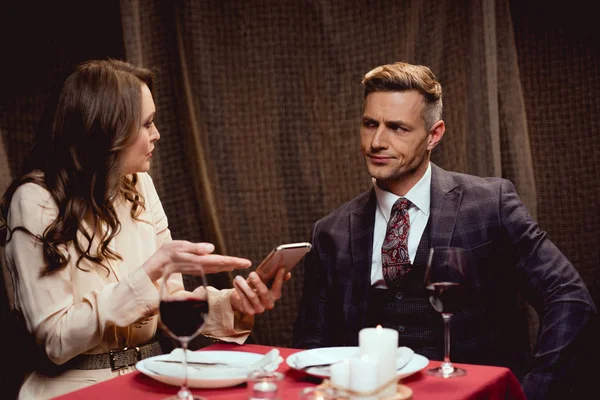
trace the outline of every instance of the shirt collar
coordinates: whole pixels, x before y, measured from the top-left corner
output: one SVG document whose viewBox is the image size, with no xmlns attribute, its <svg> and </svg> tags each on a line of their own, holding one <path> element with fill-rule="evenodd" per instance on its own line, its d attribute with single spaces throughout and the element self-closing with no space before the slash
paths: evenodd
<svg viewBox="0 0 600 400">
<path fill-rule="evenodd" d="M 428 162 L 428 166 L 423 176 L 409 191 L 404 197 L 408 199 L 421 212 L 426 216 L 429 216 L 430 208 L 431 176 L 431 166 Z M 401 197 L 380 188 L 373 178 L 373 184 L 376 194 L 378 204 L 383 214 L 387 218 L 389 218 L 394 203 Z"/>
</svg>

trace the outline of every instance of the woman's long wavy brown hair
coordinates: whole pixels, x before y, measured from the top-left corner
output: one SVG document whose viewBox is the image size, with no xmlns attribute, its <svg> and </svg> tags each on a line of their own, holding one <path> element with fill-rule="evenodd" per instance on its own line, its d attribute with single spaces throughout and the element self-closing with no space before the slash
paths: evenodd
<svg viewBox="0 0 600 400">
<path fill-rule="evenodd" d="M 117 196 L 122 196 L 131 203 L 131 216 L 136 219 L 144 208 L 144 199 L 136 189 L 137 175 L 124 176 L 122 172 L 122 155 L 124 150 L 135 141 L 141 126 L 141 88 L 145 83 L 152 91 L 153 71 L 119 60 L 110 59 L 89 61 L 79 65 L 65 81 L 56 104 L 50 129 L 38 134 L 24 173 L 13 181 L 6 191 L 0 203 L 0 245 L 5 245 L 15 231 L 23 231 L 37 238 L 43 245 L 43 254 L 46 267 L 41 273 L 45 275 L 64 268 L 70 261 L 70 257 L 63 247 L 72 242 L 79 256 L 75 266 L 81 269 L 80 262 L 85 259 L 106 267 L 104 261 L 111 259 L 121 259 L 120 255 L 109 248 L 108 244 L 117 234 L 121 227 L 113 203 Z M 34 235 L 22 226 L 10 228 L 7 221 L 11 200 L 18 187 L 29 182 L 36 183 L 48 190 L 58 207 L 58 216 L 45 230 L 42 235 Z M 103 232 L 97 252 L 92 251 L 92 242 L 99 231 Z M 82 221 L 88 221 L 93 232 L 85 230 Z M 86 239 L 87 243 L 81 243 L 77 235 L 79 231 Z"/>
</svg>

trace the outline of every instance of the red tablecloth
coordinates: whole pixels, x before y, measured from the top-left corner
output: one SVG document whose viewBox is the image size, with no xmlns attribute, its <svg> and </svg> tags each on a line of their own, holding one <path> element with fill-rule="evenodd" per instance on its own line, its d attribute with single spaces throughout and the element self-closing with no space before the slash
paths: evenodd
<svg viewBox="0 0 600 400">
<path fill-rule="evenodd" d="M 477 399 L 495 400 L 496 399 L 525 400 L 525 396 L 515 376 L 508 368 L 461 364 L 455 364 L 468 370 L 467 376 L 457 378 L 447 379 L 430 376 L 421 371 L 406 378 L 400 382 L 412 388 L 414 400 L 454 399 L 458 400 Z M 134 372 L 55 398 L 62 400 L 126 399 L 131 400 L 158 400 L 177 392 L 177 388 L 161 383 L 138 372 Z M 284 361 L 277 370 L 286 375 L 280 390 L 282 400 L 298 398 L 300 390 L 308 386 L 314 386 L 319 383 L 315 378 L 290 368 Z M 226 399 L 247 399 L 246 385 L 242 384 L 234 387 L 217 389 L 193 389 L 194 393 L 209 400 Z M 215 344 L 203 350 L 221 350 L 240 351 L 264 354 L 273 347 L 254 345 Z M 285 359 L 299 349 L 279 348 L 281 356 Z M 438 361 L 431 361 L 428 368 L 439 365 Z"/>
</svg>

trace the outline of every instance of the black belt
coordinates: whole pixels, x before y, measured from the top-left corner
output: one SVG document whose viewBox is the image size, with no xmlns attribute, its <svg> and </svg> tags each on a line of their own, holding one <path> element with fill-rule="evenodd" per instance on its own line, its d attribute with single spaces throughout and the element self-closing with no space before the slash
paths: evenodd
<svg viewBox="0 0 600 400">
<path fill-rule="evenodd" d="M 97 354 L 81 354 L 68 361 L 65 365 L 68 369 L 91 370 L 110 368 L 112 370 L 116 370 L 134 365 L 139 361 L 146 358 L 163 354 L 159 341 L 156 341 L 145 345 L 132 347 L 126 347 L 122 349 L 111 350 L 107 353 Z"/>
</svg>

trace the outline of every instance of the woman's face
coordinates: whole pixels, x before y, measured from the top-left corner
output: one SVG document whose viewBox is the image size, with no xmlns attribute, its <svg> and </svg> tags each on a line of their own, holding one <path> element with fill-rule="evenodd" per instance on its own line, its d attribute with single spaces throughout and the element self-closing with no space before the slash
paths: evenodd
<svg viewBox="0 0 600 400">
<path fill-rule="evenodd" d="M 144 84 L 141 88 L 141 126 L 140 131 L 137 136 L 134 143 L 129 146 L 124 152 L 123 157 L 123 171 L 124 175 L 140 172 L 148 172 L 150 165 L 150 160 L 155 146 L 155 142 L 160 139 L 160 134 L 154 124 L 155 106 L 152 95 L 148 87 Z"/>
</svg>

